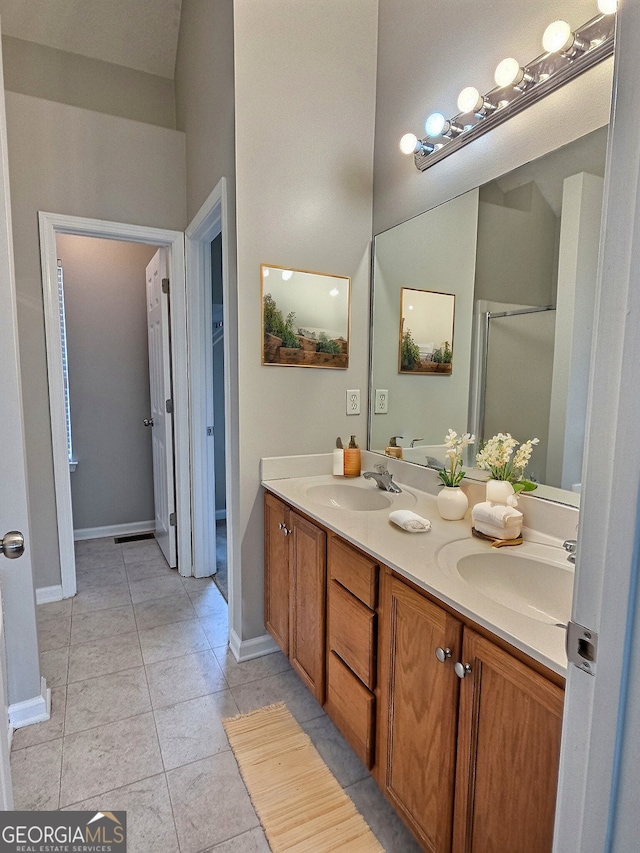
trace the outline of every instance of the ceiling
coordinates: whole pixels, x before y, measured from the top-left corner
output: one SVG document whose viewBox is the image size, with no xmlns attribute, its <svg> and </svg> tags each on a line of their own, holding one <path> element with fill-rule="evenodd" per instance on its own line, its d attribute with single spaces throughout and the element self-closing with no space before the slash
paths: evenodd
<svg viewBox="0 0 640 853">
<path fill-rule="evenodd" d="M 0 0 L 0 18 L 3 34 L 171 79 L 174 73 L 182 0 Z"/>
</svg>

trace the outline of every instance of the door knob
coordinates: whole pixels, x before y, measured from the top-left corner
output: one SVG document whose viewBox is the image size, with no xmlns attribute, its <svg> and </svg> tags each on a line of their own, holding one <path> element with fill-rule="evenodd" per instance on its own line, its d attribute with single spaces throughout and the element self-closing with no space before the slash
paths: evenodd
<svg viewBox="0 0 640 853">
<path fill-rule="evenodd" d="M 153 418 L 144 418 L 143 420 L 143 424 L 147 427 L 153 427 L 154 423 Z"/>
<path fill-rule="evenodd" d="M 9 559 L 14 559 L 20 557 L 24 552 L 24 535 L 18 531 L 11 531 L 6 533 L 0 542 L 0 552 Z"/>
</svg>

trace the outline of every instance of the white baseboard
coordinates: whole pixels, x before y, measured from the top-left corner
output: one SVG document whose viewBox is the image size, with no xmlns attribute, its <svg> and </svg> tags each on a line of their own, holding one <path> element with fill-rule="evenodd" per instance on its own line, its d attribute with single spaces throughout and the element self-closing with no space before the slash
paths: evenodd
<svg viewBox="0 0 640 853">
<path fill-rule="evenodd" d="M 248 640 L 242 641 L 236 632 L 232 630 L 229 637 L 229 646 L 237 661 L 242 662 L 266 655 L 279 650 L 279 646 L 275 642 L 272 637 L 268 634 Z"/>
<path fill-rule="evenodd" d="M 226 508 L 224 509 L 220 509 L 215 511 L 215 517 L 216 521 L 225 520 L 226 520 Z"/>
<path fill-rule="evenodd" d="M 99 538 L 114 537 L 140 534 L 155 531 L 155 521 L 146 521 L 136 522 L 100 527 L 80 529 L 74 530 L 74 540 L 77 541 Z"/>
<path fill-rule="evenodd" d="M 46 721 L 50 719 L 51 706 L 51 690 L 47 687 L 45 678 L 41 676 L 41 691 L 40 695 L 27 700 L 9 705 L 9 724 L 14 729 L 20 728 L 34 723 Z"/>
<path fill-rule="evenodd" d="M 63 594 L 62 585 L 57 585 L 53 586 L 36 588 L 36 604 L 39 605 L 59 601 L 63 599 Z"/>
</svg>

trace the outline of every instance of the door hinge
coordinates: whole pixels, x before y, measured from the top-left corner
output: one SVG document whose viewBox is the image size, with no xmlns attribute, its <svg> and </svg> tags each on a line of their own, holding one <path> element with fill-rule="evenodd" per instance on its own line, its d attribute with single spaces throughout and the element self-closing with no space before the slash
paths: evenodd
<svg viewBox="0 0 640 853">
<path fill-rule="evenodd" d="M 176 512 L 171 512 L 169 518 L 169 524 L 170 526 L 175 527 L 177 522 L 176 519 Z"/>
<path fill-rule="evenodd" d="M 167 399 L 165 403 L 165 409 L 167 414 L 173 414 L 173 400 L 171 399 Z"/>
<path fill-rule="evenodd" d="M 169 293 L 169 278 L 163 278 L 162 281 L 162 291 L 165 295 Z"/>
<path fill-rule="evenodd" d="M 214 432 L 214 430 L 213 426 L 207 426 L 206 431 L 206 435 L 209 436 L 213 436 Z"/>
<path fill-rule="evenodd" d="M 589 674 L 595 676 L 596 672 L 597 647 L 598 643 L 598 634 L 590 629 L 569 620 L 567 627 L 566 648 L 568 660 L 580 669 Z"/>
</svg>

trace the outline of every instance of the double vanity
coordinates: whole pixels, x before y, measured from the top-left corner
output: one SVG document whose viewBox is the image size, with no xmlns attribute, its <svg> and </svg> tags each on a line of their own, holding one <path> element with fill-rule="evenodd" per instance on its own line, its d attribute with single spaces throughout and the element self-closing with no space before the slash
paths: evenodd
<svg viewBox="0 0 640 853">
<path fill-rule="evenodd" d="M 574 568 L 560 544 L 576 531 L 577 509 L 527 497 L 520 502 L 526 519 L 522 546 L 497 548 L 471 536 L 471 520 L 441 521 L 436 507 L 437 481 L 436 472 L 391 459 L 388 466 L 402 490 L 398 495 L 378 489 L 372 480 L 333 478 L 329 455 L 262 460 L 265 518 L 265 624 L 306 685 L 328 713 L 426 851 L 508 851 L 512 853 L 543 853 L 551 850 L 559 758 L 566 662 L 564 629 L 570 616 Z M 409 533 L 390 523 L 389 512 L 408 508 L 433 522 L 429 533 Z M 484 486 L 464 481 L 471 504 L 483 500 Z M 371 470 L 380 456 L 363 452 L 363 470 Z"/>
</svg>

